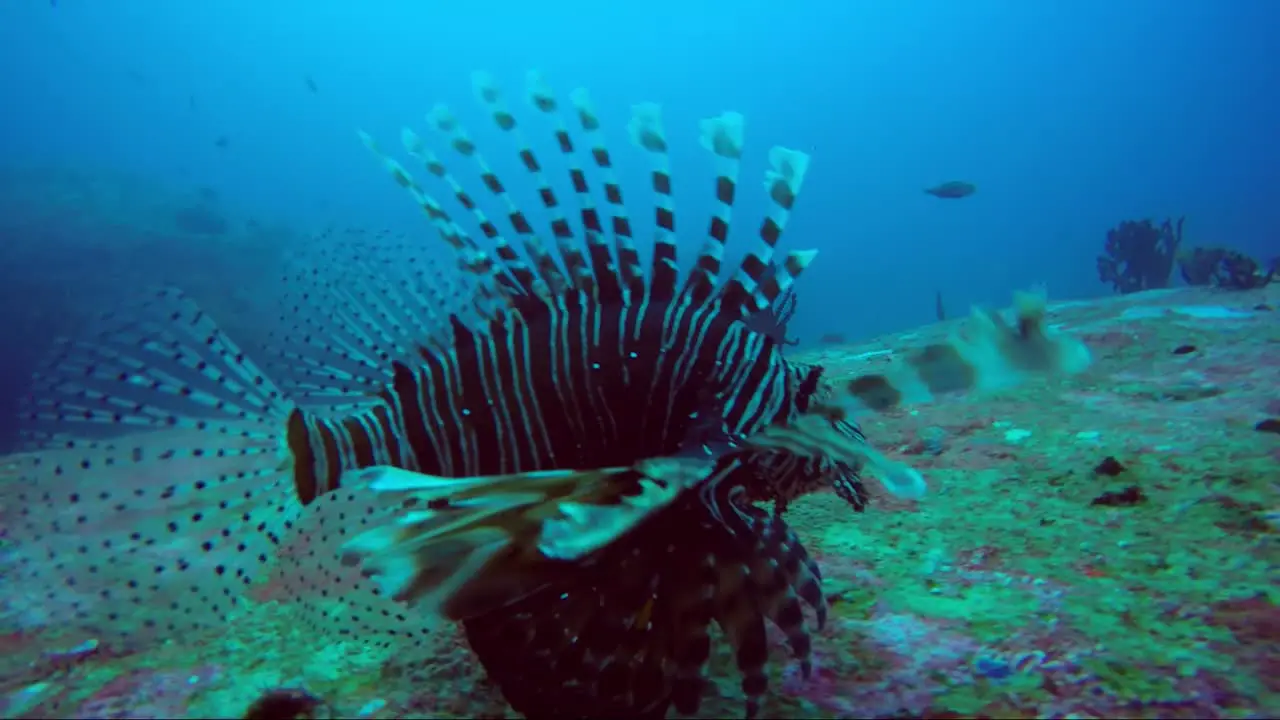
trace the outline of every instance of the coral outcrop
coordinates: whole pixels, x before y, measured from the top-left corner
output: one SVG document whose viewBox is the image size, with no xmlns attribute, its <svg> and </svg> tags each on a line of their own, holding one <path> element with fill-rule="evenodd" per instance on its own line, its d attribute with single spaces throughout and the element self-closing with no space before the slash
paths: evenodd
<svg viewBox="0 0 1280 720">
<path fill-rule="evenodd" d="M 1210 285 L 1227 289 L 1246 290 L 1261 288 L 1269 284 L 1275 275 L 1280 258 L 1273 259 L 1267 268 L 1254 259 L 1237 251 L 1219 247 L 1196 247 L 1178 256 L 1179 271 L 1184 281 L 1189 285 L 1197 286 Z"/>
<path fill-rule="evenodd" d="M 1151 220 L 1127 221 L 1108 231 L 1104 248 L 1105 254 L 1097 257 L 1097 267 L 1100 281 L 1111 284 L 1116 291 L 1122 294 L 1167 287 L 1182 238 L 1184 217 L 1175 220 L 1167 219 L 1157 226 Z"/>
</svg>

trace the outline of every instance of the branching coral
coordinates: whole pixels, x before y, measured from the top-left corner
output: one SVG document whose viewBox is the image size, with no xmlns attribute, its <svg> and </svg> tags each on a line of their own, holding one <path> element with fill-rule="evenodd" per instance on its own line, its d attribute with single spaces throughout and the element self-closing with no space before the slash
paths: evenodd
<svg viewBox="0 0 1280 720">
<path fill-rule="evenodd" d="M 1167 286 L 1182 237 L 1183 217 L 1175 222 L 1168 218 L 1157 227 L 1151 220 L 1127 221 L 1108 231 L 1104 247 L 1106 255 L 1097 256 L 1097 265 L 1100 281 L 1110 283 L 1117 292 L 1124 294 Z"/>
<path fill-rule="evenodd" d="M 1275 275 L 1280 258 L 1272 260 L 1265 272 L 1261 264 L 1252 258 L 1236 251 L 1218 247 L 1196 247 L 1178 257 L 1179 270 L 1185 282 L 1190 285 L 1211 285 L 1229 289 L 1248 290 L 1262 287 L 1270 283 Z"/>
</svg>

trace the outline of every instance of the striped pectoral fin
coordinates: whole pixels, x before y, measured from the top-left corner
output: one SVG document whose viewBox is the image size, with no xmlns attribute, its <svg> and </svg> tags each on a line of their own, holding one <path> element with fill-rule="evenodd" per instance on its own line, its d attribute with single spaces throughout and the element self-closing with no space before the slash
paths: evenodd
<svg viewBox="0 0 1280 720">
<path fill-rule="evenodd" d="M 595 493 L 583 499 L 558 502 L 558 514 L 544 523 L 538 546 L 542 556 L 565 560 L 576 560 L 604 547 L 634 528 L 643 520 L 671 504 L 681 492 L 703 480 L 712 472 L 714 462 L 680 458 L 655 458 L 642 461 L 633 467 L 621 470 L 609 481 L 613 486 L 603 493 Z"/>
<path fill-rule="evenodd" d="M 667 505 L 682 491 L 710 473 L 711 463 L 666 459 L 645 460 L 633 467 L 546 471 L 486 477 L 444 478 L 384 467 L 366 470 L 353 480 L 376 492 L 400 494 L 400 509 L 384 523 L 367 530 L 342 547 L 342 564 L 360 567 L 362 574 L 375 580 L 384 595 L 453 620 L 466 619 L 516 601 L 534 591 L 575 562 L 609 544 Z"/>
</svg>

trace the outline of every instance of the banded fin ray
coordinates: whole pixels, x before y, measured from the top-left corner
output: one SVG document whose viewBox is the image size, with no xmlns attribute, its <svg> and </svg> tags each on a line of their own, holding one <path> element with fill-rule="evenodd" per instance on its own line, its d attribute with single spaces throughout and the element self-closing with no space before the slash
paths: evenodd
<svg viewBox="0 0 1280 720">
<path fill-rule="evenodd" d="M 477 289 L 492 298 L 505 300 L 510 298 L 515 281 L 510 278 L 517 275 L 518 269 L 492 259 L 449 214 L 445 208 L 433 197 L 426 193 L 404 166 L 382 151 L 373 137 L 362 131 L 358 131 L 358 136 L 369 151 L 376 156 L 398 185 L 410 194 L 436 230 L 440 238 L 454 253 L 459 267 L 478 278 Z"/>
<path fill-rule="evenodd" d="M 738 166 L 744 134 L 742 116 L 730 112 L 702 122 L 702 144 L 717 158 L 716 207 L 706 244 L 682 288 L 677 289 L 678 277 L 674 206 L 665 131 L 659 106 L 650 102 L 634 106 L 629 131 L 632 141 L 650 156 L 656 204 L 654 252 L 650 277 L 645 281 L 639 270 L 639 255 L 633 249 L 631 222 L 622 206 L 621 188 L 613 177 L 610 155 L 599 138 L 601 124 L 585 90 L 576 90 L 569 96 L 582 128 L 592 144 L 591 154 L 605 179 L 604 194 L 610 207 L 614 242 L 612 250 L 603 242 L 599 213 L 590 198 L 586 176 L 576 159 L 574 146 L 553 91 L 538 72 L 529 73 L 528 99 L 552 122 L 554 139 L 569 165 L 570 180 L 582 211 L 577 235 L 564 214 L 539 161 L 489 74 L 476 72 L 472 84 L 498 129 L 514 138 L 523 167 L 534 177 L 538 194 L 549 217 L 561 262 L 555 261 L 472 138 L 449 107 L 439 104 L 428 114 L 428 124 L 444 137 L 449 147 L 474 163 L 486 188 L 499 200 L 540 278 L 532 279 L 525 263 L 417 134 L 407 128 L 402 133 L 409 153 L 450 186 L 459 202 L 475 215 L 486 237 L 495 242 L 496 261 L 458 226 L 442 205 L 421 187 L 404 166 L 381 151 L 367 132 L 359 136 L 401 187 L 406 188 L 457 256 L 460 266 L 490 282 L 516 311 L 537 311 L 530 298 L 545 303 L 577 291 L 604 303 L 622 302 L 621 288 L 628 289 L 628 302 L 665 301 L 682 292 L 695 306 L 715 299 L 718 313 L 742 319 L 767 309 L 813 261 L 817 251 L 789 251 L 776 272 L 769 272 L 774 250 L 782 234 L 810 163 L 806 154 L 777 146 L 770 151 L 766 187 L 770 209 L 760 228 L 758 247 L 748 252 L 738 270 L 720 283 L 720 261 L 729 231 L 730 211 L 736 191 Z M 550 297 L 541 296 L 544 285 Z"/>
<path fill-rule="evenodd" d="M 579 121 L 578 125 L 590 145 L 590 153 L 602 182 L 613 238 L 613 254 L 603 239 L 605 229 L 591 193 L 591 187 L 587 174 L 578 158 L 573 136 L 559 111 L 559 103 L 550 87 L 537 70 L 528 73 L 528 93 L 531 104 L 545 115 L 553 127 L 553 133 L 568 170 L 570 182 L 579 207 L 580 219 L 588 248 L 598 303 L 626 302 L 643 297 L 644 276 L 638 252 L 632 237 L 632 229 L 599 120 L 587 91 L 581 87 L 570 94 L 570 102 Z"/>
<path fill-rule="evenodd" d="M 580 244 L 562 211 L 556 194 L 523 134 L 516 116 L 506 107 L 501 91 L 491 76 L 483 72 L 475 72 L 472 76 L 472 84 L 476 95 L 487 108 L 496 127 L 515 141 L 522 166 L 533 179 L 537 194 L 550 220 L 551 231 L 567 277 L 566 281 L 568 286 L 591 295 L 596 295 L 598 278 L 592 275 Z M 516 230 L 528 236 L 532 236 L 532 229 L 524 215 L 509 198 L 497 177 L 476 153 L 474 157 L 480 166 L 483 183 L 504 200 Z M 540 90 L 535 77 L 529 77 L 529 101 L 541 109 L 540 100 L 554 99 L 554 95 L 538 96 Z M 588 232 L 585 237 L 589 245 L 592 241 L 592 233 Z M 452 143 L 455 150 L 463 151 L 458 144 Z M 611 300 L 616 301 L 616 293 L 611 293 Z M 572 159 L 571 154 L 566 153 L 567 159 Z"/>
</svg>

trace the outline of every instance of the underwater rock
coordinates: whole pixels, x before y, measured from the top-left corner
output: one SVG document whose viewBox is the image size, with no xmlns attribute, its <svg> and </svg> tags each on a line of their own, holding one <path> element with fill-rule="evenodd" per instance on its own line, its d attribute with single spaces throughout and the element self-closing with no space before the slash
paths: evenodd
<svg viewBox="0 0 1280 720">
<path fill-rule="evenodd" d="M 1125 466 L 1112 456 L 1108 456 L 1094 468 L 1094 474 L 1111 477 L 1116 476 L 1126 471 Z"/>
<path fill-rule="evenodd" d="M 273 688 L 266 691 L 250 705 L 243 715 L 243 720 L 315 720 L 331 716 L 324 701 L 306 690 L 297 688 Z"/>
<path fill-rule="evenodd" d="M 1105 492 L 1094 498 L 1089 504 L 1093 506 L 1124 507 L 1136 505 L 1146 501 L 1147 497 L 1137 485 L 1130 485 L 1119 491 L 1111 491 Z"/>
</svg>

